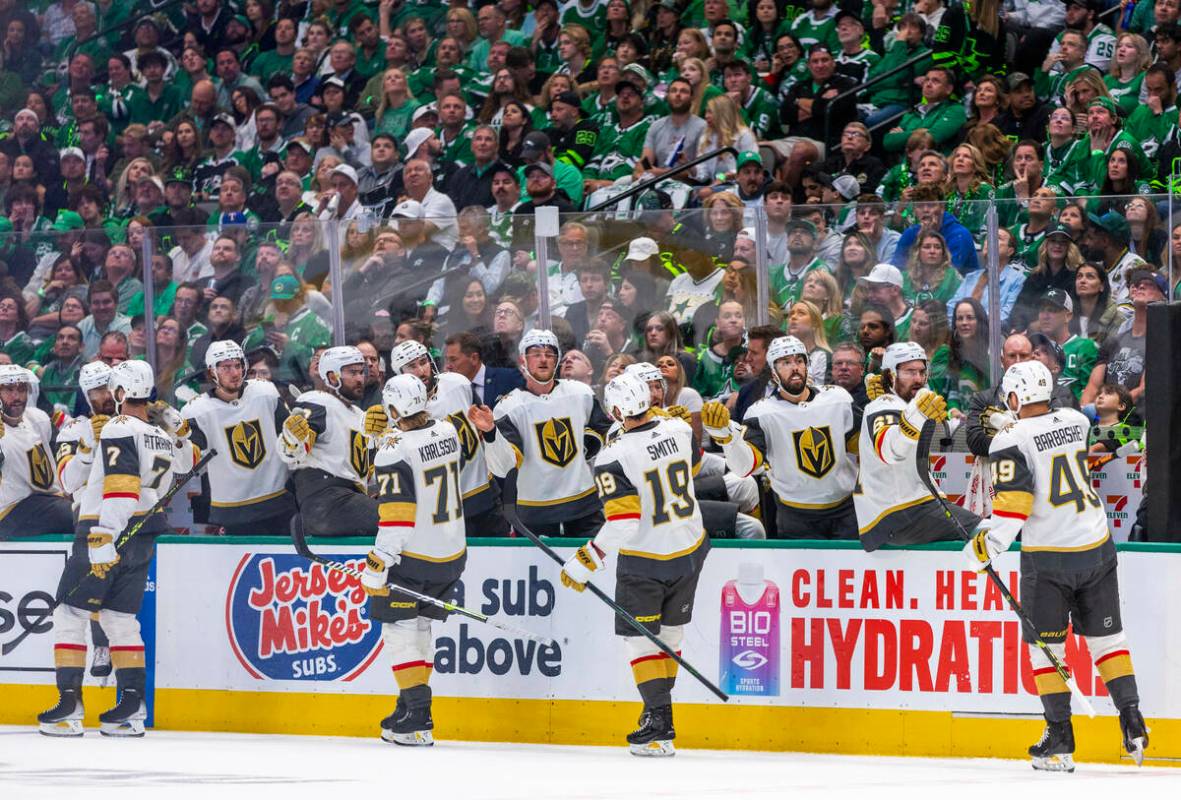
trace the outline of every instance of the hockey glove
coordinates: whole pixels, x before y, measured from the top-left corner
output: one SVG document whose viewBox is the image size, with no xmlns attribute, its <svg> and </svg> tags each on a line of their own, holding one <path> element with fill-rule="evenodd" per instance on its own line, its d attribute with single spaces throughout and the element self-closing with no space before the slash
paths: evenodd
<svg viewBox="0 0 1181 800">
<path fill-rule="evenodd" d="M 178 411 L 163 401 L 155 401 L 149 404 L 147 412 L 149 422 L 164 430 L 176 439 L 181 440 L 187 439 L 190 433 L 188 421 L 184 419 Z"/>
<path fill-rule="evenodd" d="M 1016 420 L 1012 413 L 1008 411 L 995 406 L 987 406 L 981 413 L 980 417 L 981 423 L 990 436 L 1006 431 L 1011 425 L 1015 424 Z"/>
<path fill-rule="evenodd" d="M 282 432 L 280 436 L 280 443 L 286 455 L 291 458 L 301 458 L 311 451 L 317 436 L 308 423 L 309 412 L 305 409 L 296 409 L 284 422 Z"/>
<path fill-rule="evenodd" d="M 384 408 L 380 404 L 376 404 L 366 409 L 364 420 L 364 431 L 367 435 L 374 436 L 378 436 L 382 435 L 390 424 L 389 418 Z"/>
<path fill-rule="evenodd" d="M 90 418 L 90 422 L 94 443 L 96 446 L 100 439 L 102 430 L 110 419 L 107 415 L 95 414 Z"/>
<path fill-rule="evenodd" d="M 724 404 L 712 400 L 704 405 L 702 411 L 702 424 L 705 431 L 717 444 L 722 445 L 729 443 L 733 437 L 734 433 L 729 411 Z"/>
<path fill-rule="evenodd" d="M 90 573 L 103 580 L 109 572 L 120 560 L 114 541 L 114 531 L 98 526 L 93 526 L 88 535 L 88 556 L 91 567 Z"/>
<path fill-rule="evenodd" d="M 581 592 L 585 590 L 585 585 L 593 573 L 603 568 L 604 564 L 603 560 L 604 552 L 592 541 L 581 547 L 564 564 L 560 577 L 563 586 Z"/>
<path fill-rule="evenodd" d="M 691 412 L 683 405 L 672 405 L 666 409 L 667 415 L 672 418 L 676 418 L 681 420 L 687 424 L 692 424 Z"/>
<path fill-rule="evenodd" d="M 1008 549 L 994 537 L 989 529 L 981 526 L 964 546 L 963 551 L 965 557 L 969 563 L 971 569 L 978 572 L 984 570 L 1000 553 Z"/>
<path fill-rule="evenodd" d="M 922 427 L 928 419 L 940 423 L 947 419 L 946 401 L 941 396 L 929 389 L 924 388 L 920 390 L 904 411 L 899 426 L 900 431 L 909 438 L 917 441 Z"/>
<path fill-rule="evenodd" d="M 874 400 L 886 393 L 881 374 L 870 374 L 865 377 L 865 384 L 867 397 L 870 402 Z"/>
<path fill-rule="evenodd" d="M 366 567 L 361 577 L 361 585 L 368 596 L 386 596 L 390 593 L 387 583 L 388 568 L 400 561 L 400 557 L 385 552 L 376 547 L 366 556 Z"/>
</svg>

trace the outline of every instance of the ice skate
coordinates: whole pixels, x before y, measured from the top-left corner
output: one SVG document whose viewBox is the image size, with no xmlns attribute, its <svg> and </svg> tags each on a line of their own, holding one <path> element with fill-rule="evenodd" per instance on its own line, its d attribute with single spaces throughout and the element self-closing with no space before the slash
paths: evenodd
<svg viewBox="0 0 1181 800">
<path fill-rule="evenodd" d="M 147 715 L 145 703 L 141 692 L 133 687 L 122 690 L 117 706 L 100 715 L 100 733 L 105 736 L 120 737 L 143 737 L 145 732 L 144 723 Z"/>
<path fill-rule="evenodd" d="M 1131 756 L 1137 765 L 1141 767 L 1144 757 L 1144 751 L 1148 745 L 1148 730 L 1137 705 L 1133 704 L 1124 708 L 1120 712 L 1120 725 L 1125 749 Z"/>
<path fill-rule="evenodd" d="M 405 704 L 400 696 L 394 711 L 394 713 L 381 721 L 382 739 L 388 742 L 405 746 L 430 746 L 434 744 L 432 732 L 433 724 L 429 705 L 413 708 Z"/>
<path fill-rule="evenodd" d="M 84 734 L 83 718 L 84 712 L 80 691 L 76 689 L 59 690 L 59 701 L 54 707 L 38 715 L 39 731 L 42 735 L 60 737 L 78 737 Z"/>
<path fill-rule="evenodd" d="M 675 737 L 671 705 L 646 708 L 639 719 L 640 728 L 627 735 L 631 754 L 643 757 L 670 757 L 676 755 L 673 741 Z"/>
<path fill-rule="evenodd" d="M 1066 772 L 1073 772 L 1075 767 L 1072 756 L 1075 747 L 1072 723 L 1068 720 L 1062 722 L 1048 722 L 1040 740 L 1029 748 L 1028 752 L 1032 758 L 1032 765 L 1035 770 Z"/>
</svg>

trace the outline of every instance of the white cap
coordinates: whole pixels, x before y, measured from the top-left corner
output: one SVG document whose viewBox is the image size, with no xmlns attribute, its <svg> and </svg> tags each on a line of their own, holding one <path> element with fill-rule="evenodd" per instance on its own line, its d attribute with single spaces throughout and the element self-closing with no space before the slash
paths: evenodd
<svg viewBox="0 0 1181 800">
<path fill-rule="evenodd" d="M 85 156 L 83 151 L 77 147 L 66 147 L 61 150 L 59 154 L 59 159 L 63 160 L 67 157 L 72 156 L 84 161 L 85 161 Z"/>
<path fill-rule="evenodd" d="M 415 200 L 409 199 L 403 201 L 396 206 L 391 213 L 391 217 L 398 217 L 410 219 L 423 219 L 425 216 L 425 210 L 421 203 Z"/>
<path fill-rule="evenodd" d="M 33 117 L 34 121 L 39 122 L 39 118 L 34 110 L 27 107 L 23 108 L 16 113 L 14 117 L 14 121 L 20 119 L 24 115 L 30 115 Z"/>
<path fill-rule="evenodd" d="M 432 103 L 424 104 L 418 107 L 412 114 L 411 121 L 412 123 L 416 122 L 424 116 L 431 113 L 438 115 L 437 101 Z"/>
<path fill-rule="evenodd" d="M 406 151 L 405 157 L 408 159 L 413 158 L 420 146 L 434 135 L 433 131 L 427 128 L 415 128 L 406 135 L 403 141 Z"/>
<path fill-rule="evenodd" d="M 851 175 L 846 174 L 834 178 L 833 183 L 833 188 L 844 200 L 853 200 L 860 192 L 860 184 L 856 178 Z"/>
<path fill-rule="evenodd" d="M 358 177 L 356 171 L 352 166 L 342 163 L 333 168 L 330 173 L 330 176 L 342 175 L 350 180 L 354 185 L 358 185 Z"/>
<path fill-rule="evenodd" d="M 632 240 L 630 244 L 624 260 L 643 261 L 660 253 L 658 244 L 652 239 L 648 237 L 639 237 Z"/>
<path fill-rule="evenodd" d="M 893 265 L 888 263 L 879 263 L 872 268 L 868 275 L 860 279 L 863 283 L 873 283 L 894 285 L 900 288 L 903 286 L 903 278 L 899 269 Z"/>
</svg>

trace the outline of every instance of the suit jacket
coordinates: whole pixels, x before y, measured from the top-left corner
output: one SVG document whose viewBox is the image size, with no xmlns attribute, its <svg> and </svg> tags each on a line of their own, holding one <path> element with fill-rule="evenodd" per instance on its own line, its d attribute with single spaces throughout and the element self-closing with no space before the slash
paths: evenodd
<svg viewBox="0 0 1181 800">
<path fill-rule="evenodd" d="M 524 378 L 518 369 L 485 366 L 485 382 L 483 388 L 484 404 L 492 408 L 500 398 L 516 388 L 524 388 L 525 384 Z"/>
<path fill-rule="evenodd" d="M 732 416 L 735 421 L 741 422 L 749 407 L 766 396 L 766 391 L 770 378 L 770 374 L 766 369 L 762 375 L 742 386 L 739 391 Z"/>
</svg>

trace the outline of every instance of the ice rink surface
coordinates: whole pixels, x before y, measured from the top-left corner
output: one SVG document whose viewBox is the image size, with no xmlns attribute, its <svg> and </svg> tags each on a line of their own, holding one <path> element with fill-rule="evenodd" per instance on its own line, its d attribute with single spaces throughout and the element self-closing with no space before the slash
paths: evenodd
<svg viewBox="0 0 1181 800">
<path fill-rule="evenodd" d="M 373 739 L 163 732 L 151 731 L 141 740 L 112 740 L 89 731 L 83 739 L 50 739 L 28 729 L 0 726 L 0 798 L 154 799 L 267 800 L 295 797 L 400 798 L 407 800 L 565 800 L 674 798 L 684 800 L 732 798 L 853 797 L 870 800 L 888 797 L 1014 800 L 1021 798 L 1074 797 L 1181 798 L 1181 769 L 1081 763 L 1073 775 L 1037 773 L 1020 761 L 881 758 L 826 755 L 683 750 L 672 759 L 639 759 L 618 748 L 439 742 L 432 748 L 402 748 Z"/>
</svg>

